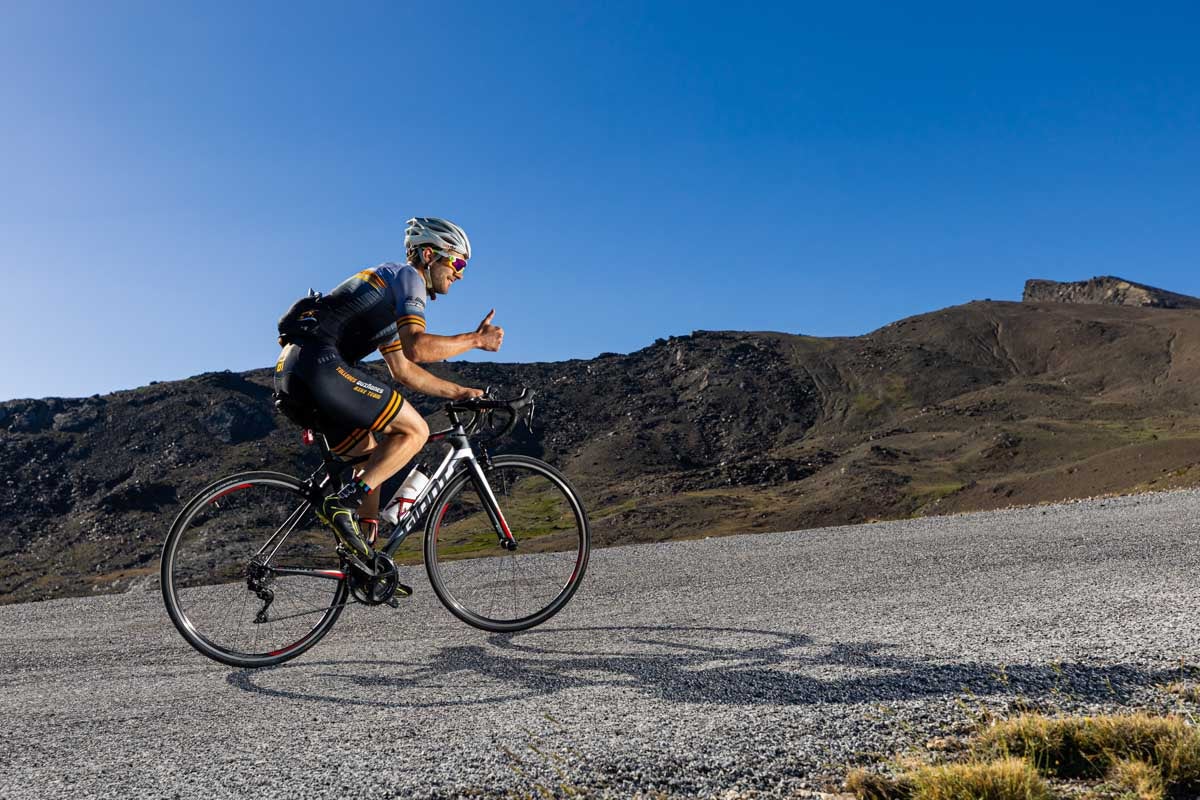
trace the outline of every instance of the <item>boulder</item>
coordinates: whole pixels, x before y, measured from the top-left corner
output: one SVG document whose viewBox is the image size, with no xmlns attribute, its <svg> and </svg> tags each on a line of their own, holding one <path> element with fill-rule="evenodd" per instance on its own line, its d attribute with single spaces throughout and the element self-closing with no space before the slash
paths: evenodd
<svg viewBox="0 0 1200 800">
<path fill-rule="evenodd" d="M 21 401 L 7 406 L 5 415 L 0 425 L 15 433 L 39 433 L 51 427 L 54 416 L 61 408 L 60 400 L 44 400 Z"/>
<path fill-rule="evenodd" d="M 201 416 L 201 423 L 214 437 L 227 444 L 234 444 L 260 438 L 269 434 L 275 429 L 275 422 L 271 413 L 266 406 L 247 401 L 239 397 L 233 397 L 224 400 L 214 406 Z"/>
<path fill-rule="evenodd" d="M 100 410 L 95 404 L 86 404 L 67 409 L 53 416 L 52 425 L 54 430 L 65 432 L 82 432 L 92 427 L 100 418 Z"/>
</svg>

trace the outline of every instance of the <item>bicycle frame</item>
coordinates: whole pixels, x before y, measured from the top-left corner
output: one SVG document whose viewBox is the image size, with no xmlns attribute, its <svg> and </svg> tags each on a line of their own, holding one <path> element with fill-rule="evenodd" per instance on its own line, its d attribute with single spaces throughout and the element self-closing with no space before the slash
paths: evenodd
<svg viewBox="0 0 1200 800">
<path fill-rule="evenodd" d="M 414 500 L 407 513 L 397 522 L 381 551 L 390 558 L 414 530 L 424 523 L 429 512 L 447 485 L 465 468 L 479 493 L 485 510 L 502 547 L 509 550 L 514 550 L 518 544 L 506 521 L 474 451 L 464 426 L 456 421 L 451 428 L 430 435 L 428 442 L 445 441 L 450 448 L 440 464 L 433 472 L 426 487 Z M 325 486 L 331 476 L 339 473 L 348 466 L 361 462 L 365 457 L 343 461 L 333 456 L 326 441 L 321 437 L 325 466 L 310 478 L 315 490 Z M 323 471 L 325 476 L 319 483 L 315 480 Z"/>
<path fill-rule="evenodd" d="M 465 432 L 453 429 L 442 436 L 451 445 L 440 465 L 435 469 L 423 491 L 417 496 L 407 512 L 397 523 L 382 551 L 390 558 L 409 535 L 423 523 L 438 496 L 465 465 L 476 485 L 482 489 L 481 495 L 493 525 L 502 542 L 512 541 L 512 535 L 505 523 Z"/>
</svg>

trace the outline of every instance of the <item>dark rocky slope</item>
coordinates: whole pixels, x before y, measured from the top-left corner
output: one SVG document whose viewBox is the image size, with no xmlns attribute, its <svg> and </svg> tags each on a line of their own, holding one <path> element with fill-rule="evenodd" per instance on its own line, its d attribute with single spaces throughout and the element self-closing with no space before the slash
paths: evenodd
<svg viewBox="0 0 1200 800">
<path fill-rule="evenodd" d="M 1108 305 L 973 303 L 900 321 L 860 338 L 823 339 L 775 333 L 703 332 L 662 341 L 635 353 L 551 364 L 435 364 L 433 370 L 472 385 L 531 386 L 541 391 L 534 431 L 522 431 L 501 448 L 537 454 L 563 467 L 586 496 L 598 545 L 826 525 L 1200 483 L 1200 316 L 1194 312 Z M 18 400 L 0 404 L 0 603 L 119 589 L 155 572 L 161 541 L 179 505 L 214 477 L 250 467 L 299 472 L 316 456 L 271 408 L 269 370 L 218 373 L 85 399 Z M 415 397 L 422 412 L 433 413 L 439 403 Z"/>
</svg>

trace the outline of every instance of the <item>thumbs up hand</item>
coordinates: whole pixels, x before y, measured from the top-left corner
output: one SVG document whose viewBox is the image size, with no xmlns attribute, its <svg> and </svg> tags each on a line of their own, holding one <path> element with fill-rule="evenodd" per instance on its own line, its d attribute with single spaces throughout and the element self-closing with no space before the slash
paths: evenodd
<svg viewBox="0 0 1200 800">
<path fill-rule="evenodd" d="M 476 333 L 479 340 L 478 349 L 494 352 L 500 350 L 504 335 L 503 328 L 490 324 L 495 314 L 495 309 L 491 309 L 477 328 Z"/>
</svg>

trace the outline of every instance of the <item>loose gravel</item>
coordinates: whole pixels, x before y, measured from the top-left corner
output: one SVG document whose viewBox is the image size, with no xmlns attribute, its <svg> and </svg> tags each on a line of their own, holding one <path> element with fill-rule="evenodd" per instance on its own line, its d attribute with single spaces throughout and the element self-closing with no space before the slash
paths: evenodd
<svg viewBox="0 0 1200 800">
<path fill-rule="evenodd" d="M 1200 492 L 1184 491 L 1007 511 L 829 529 L 614 548 L 595 552 L 584 586 L 564 613 L 537 630 L 510 636 L 491 635 L 463 626 L 438 605 L 421 571 L 407 573 L 418 593 L 398 609 L 350 607 L 330 635 L 303 657 L 273 670 L 239 671 L 208 661 L 186 645 L 167 620 L 158 591 L 0 607 L 0 797 L 15 800 L 69 792 L 71 797 L 393 797 L 631 795 L 641 792 L 673 796 L 791 796 L 838 780 L 847 769 L 966 730 L 983 715 L 1032 706 L 1053 710 L 1198 709 L 1163 688 L 1200 662 Z"/>
</svg>

